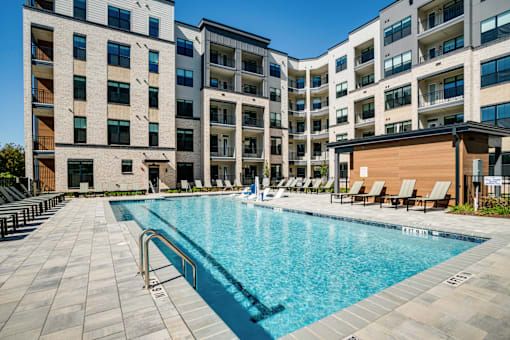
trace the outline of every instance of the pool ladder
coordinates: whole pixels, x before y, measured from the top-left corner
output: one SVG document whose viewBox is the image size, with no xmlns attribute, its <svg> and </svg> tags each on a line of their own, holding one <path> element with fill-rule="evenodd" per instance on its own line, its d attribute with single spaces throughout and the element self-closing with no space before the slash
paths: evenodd
<svg viewBox="0 0 510 340">
<path fill-rule="evenodd" d="M 193 273 L 193 287 L 196 291 L 196 267 L 195 263 L 174 244 L 164 236 L 158 232 L 152 229 L 146 229 L 140 234 L 139 239 L 139 269 L 142 276 L 145 276 L 145 288 L 150 289 L 149 260 L 149 242 L 153 239 L 159 239 L 166 246 L 170 249 L 174 251 L 182 260 L 183 272 L 183 277 L 186 278 L 186 262 L 192 267 Z M 152 234 L 147 238 L 144 243 L 144 235 L 148 234 Z"/>
</svg>

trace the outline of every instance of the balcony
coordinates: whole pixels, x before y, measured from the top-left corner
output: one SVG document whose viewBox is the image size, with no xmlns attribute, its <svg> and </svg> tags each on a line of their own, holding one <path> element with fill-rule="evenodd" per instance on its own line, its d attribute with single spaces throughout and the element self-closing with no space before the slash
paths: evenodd
<svg viewBox="0 0 510 340">
<path fill-rule="evenodd" d="M 32 45 L 32 49 L 31 54 L 33 62 L 34 61 L 40 61 L 44 62 L 53 63 L 53 48 L 51 47 L 44 46 L 40 46 L 33 44 Z"/>
<path fill-rule="evenodd" d="M 374 125 L 375 123 L 375 112 L 374 110 L 370 110 L 368 111 L 364 111 L 356 113 L 355 120 L 355 127 L 357 128 Z"/>
<path fill-rule="evenodd" d="M 289 93 L 305 94 L 306 91 L 305 86 L 305 82 L 303 78 L 301 81 L 289 80 L 288 83 L 288 89 Z"/>
<path fill-rule="evenodd" d="M 264 129 L 264 122 L 262 119 L 250 118 L 244 117 L 243 120 L 243 127 L 260 128 Z"/>
<path fill-rule="evenodd" d="M 295 117 L 301 118 L 306 116 L 306 111 L 304 110 L 304 106 L 303 108 L 299 107 L 300 108 L 295 107 L 293 108 L 289 106 L 289 115 Z"/>
<path fill-rule="evenodd" d="M 233 147 L 229 147 L 225 148 L 222 147 L 222 148 L 211 149 L 210 154 L 211 158 L 233 158 L 234 156 L 234 151 L 235 151 Z"/>
<path fill-rule="evenodd" d="M 32 101 L 33 105 L 51 106 L 53 106 L 54 102 L 54 97 L 53 93 L 46 89 L 41 89 L 33 88 L 32 91 Z"/>
<path fill-rule="evenodd" d="M 50 11 L 54 11 L 54 1 L 48 0 L 27 0 L 26 5 L 32 7 L 40 9 L 42 9 Z"/>
<path fill-rule="evenodd" d="M 306 161 L 306 158 L 305 153 L 293 152 L 289 152 L 289 160 L 292 161 Z"/>
<path fill-rule="evenodd" d="M 365 76 L 358 77 L 358 82 L 357 80 L 356 87 L 357 89 L 365 87 L 374 83 L 375 81 L 375 77 L 373 73 Z"/>
<path fill-rule="evenodd" d="M 455 48 L 444 51 L 443 45 L 434 46 L 432 47 L 428 47 L 428 52 L 424 55 L 419 57 L 419 64 L 425 63 L 433 59 L 442 57 L 443 56 L 447 55 L 456 51 L 462 50 L 464 46 L 455 47 Z"/>
<path fill-rule="evenodd" d="M 328 75 L 319 78 L 319 77 L 312 79 L 310 86 L 310 92 L 313 93 L 319 93 L 321 92 L 329 89 L 329 82 Z"/>
<path fill-rule="evenodd" d="M 54 137 L 52 136 L 35 136 L 34 138 L 33 145 L 34 151 L 54 151 L 55 149 L 54 141 Z"/>
<path fill-rule="evenodd" d="M 322 130 L 316 131 L 312 131 L 311 135 L 311 139 L 315 139 L 313 140 L 320 139 L 324 139 L 329 138 L 329 129 L 324 129 Z"/>
<path fill-rule="evenodd" d="M 263 75 L 263 67 L 260 65 L 256 63 L 250 62 L 243 62 L 242 65 L 242 70 L 248 72 L 260 75 Z"/>
<path fill-rule="evenodd" d="M 329 160 L 329 152 L 318 152 L 312 154 L 311 159 L 312 162 L 317 164 Z"/>
<path fill-rule="evenodd" d="M 210 59 L 210 63 L 214 65 L 216 65 L 231 68 L 235 68 L 235 59 L 226 55 L 218 55 L 218 54 L 211 51 Z"/>
<path fill-rule="evenodd" d="M 288 129 L 290 137 L 288 138 L 299 140 L 304 140 L 306 139 L 306 135 L 305 131 L 297 131 L 290 128 Z"/>
<path fill-rule="evenodd" d="M 243 149 L 243 158 L 260 159 L 264 158 L 263 157 L 263 149 L 251 148 L 247 148 Z"/>
<path fill-rule="evenodd" d="M 368 51 L 363 53 L 355 58 L 355 67 L 361 66 L 370 62 L 374 60 L 374 50 L 373 48 Z"/>
<path fill-rule="evenodd" d="M 434 91 L 434 92 L 425 93 L 419 96 L 418 107 L 419 109 L 426 108 L 425 112 L 430 108 L 439 108 L 450 107 L 459 105 L 463 104 L 464 98 L 464 86 L 457 86 L 455 87 L 447 88 L 443 90 Z"/>
<path fill-rule="evenodd" d="M 258 96 L 262 96 L 263 94 L 262 89 L 259 87 L 253 85 L 245 84 L 244 84 L 242 88 L 242 92 L 246 94 Z"/>
<path fill-rule="evenodd" d="M 438 30 L 443 28 L 449 25 L 444 25 L 450 22 L 454 19 L 463 15 L 464 13 L 464 1 L 458 2 L 448 7 L 440 8 L 436 8 L 436 12 L 432 12 L 428 10 L 422 10 L 426 14 L 419 17 L 418 24 L 418 34 L 420 34 L 434 30 Z"/>
<path fill-rule="evenodd" d="M 236 122 L 235 121 L 235 116 L 232 114 L 220 114 L 217 112 L 211 112 L 210 115 L 210 123 L 213 124 L 228 125 L 235 126 Z"/>
</svg>

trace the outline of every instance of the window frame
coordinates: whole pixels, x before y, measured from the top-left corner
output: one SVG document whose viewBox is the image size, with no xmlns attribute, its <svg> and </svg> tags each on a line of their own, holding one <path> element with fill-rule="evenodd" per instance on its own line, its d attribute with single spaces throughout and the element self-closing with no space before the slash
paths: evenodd
<svg viewBox="0 0 510 340">
<path fill-rule="evenodd" d="M 404 72 L 412 68 L 412 51 L 410 50 L 403 53 L 390 58 L 384 60 L 384 76 L 385 78 L 390 76 Z M 388 71 L 387 65 L 391 60 L 391 69 L 392 70 Z M 404 58 L 408 56 L 409 54 L 409 59 L 404 63 Z"/>
<path fill-rule="evenodd" d="M 481 122 L 492 125 L 502 127 L 510 128 L 510 102 L 505 102 L 481 107 Z M 488 120 L 484 118 L 484 111 L 490 109 L 493 111 L 493 119 Z M 500 109 L 507 111 L 500 115 Z M 499 123 L 500 121 L 504 121 L 500 124 Z M 501 116 L 505 114 L 508 116 Z"/>
<path fill-rule="evenodd" d="M 108 65 L 111 66 L 126 68 L 130 69 L 130 51 L 131 49 L 129 45 L 118 43 L 112 41 L 108 41 L 107 46 L 107 55 Z M 127 55 L 125 54 L 127 49 Z M 120 52 L 124 50 L 124 53 Z"/>
<path fill-rule="evenodd" d="M 87 1 L 85 0 L 73 0 L 73 18 L 82 20 L 86 20 L 87 18 Z M 83 16 L 77 15 L 77 9 L 78 11 L 78 12 L 83 11 Z M 83 3 L 83 7 L 79 6 L 77 6 L 77 3 Z"/>
<path fill-rule="evenodd" d="M 74 33 L 76 34 L 73 34 L 73 58 L 76 60 L 86 61 L 86 36 L 78 34 Z M 83 39 L 84 41 L 84 47 L 78 46 L 81 42 L 77 42 L 77 39 Z"/>
<path fill-rule="evenodd" d="M 149 131 L 149 147 L 155 147 L 159 146 L 159 123 L 150 122 L 148 127 Z M 155 130 L 157 131 L 151 131 L 155 126 Z"/>
<path fill-rule="evenodd" d="M 149 108 L 158 109 L 159 107 L 159 88 L 157 87 L 149 87 Z"/>
<path fill-rule="evenodd" d="M 348 89 L 348 83 L 349 82 L 345 81 L 341 83 L 336 85 L 336 98 L 340 98 L 345 96 L 349 93 L 347 93 Z M 345 84 L 345 89 L 344 87 Z M 340 92 L 339 90 L 340 87 Z"/>
<path fill-rule="evenodd" d="M 270 64 L 270 76 L 277 78 L 281 78 L 281 68 L 279 64 L 271 63 Z"/>
<path fill-rule="evenodd" d="M 383 32 L 383 36 L 384 46 L 386 46 L 394 42 L 402 39 L 412 34 L 412 25 L 411 16 L 409 16 L 388 26 L 384 28 Z M 397 27 L 399 29 L 393 29 Z M 392 37 L 389 39 L 387 38 Z"/>
<path fill-rule="evenodd" d="M 177 38 L 176 41 L 177 50 L 177 54 L 189 57 L 193 57 L 194 55 L 194 48 L 193 43 L 192 41 L 181 38 Z"/>
<path fill-rule="evenodd" d="M 279 112 L 270 112 L 270 128 L 275 128 L 279 129 L 282 128 L 281 123 L 281 113 Z"/>
<path fill-rule="evenodd" d="M 407 132 L 412 130 L 412 121 L 410 120 L 405 120 L 407 121 L 403 121 L 387 124 L 385 126 L 385 134 L 391 134 Z M 393 129 L 393 132 L 388 132 L 389 127 Z"/>
<path fill-rule="evenodd" d="M 337 73 L 347 69 L 347 55 L 343 55 L 345 56 L 340 57 L 335 60 L 336 72 Z"/>
<path fill-rule="evenodd" d="M 344 124 L 348 123 L 348 109 L 349 108 L 345 107 L 336 110 L 336 124 Z M 340 112 L 340 116 L 339 114 Z"/>
<path fill-rule="evenodd" d="M 133 160 L 122 159 L 121 162 L 121 173 L 124 174 L 133 174 Z"/>
<path fill-rule="evenodd" d="M 111 27 L 127 31 L 131 31 L 131 11 L 119 8 L 114 6 L 108 5 L 107 10 L 107 21 L 108 27 Z M 115 11 L 118 13 L 118 17 L 112 17 L 111 14 Z M 129 18 L 121 18 L 121 14 L 126 15 L 127 13 L 128 17 Z M 114 20 L 118 20 L 118 25 L 114 25 L 113 22 Z M 123 27 L 122 23 L 126 24 L 130 27 Z"/>
<path fill-rule="evenodd" d="M 177 151 L 192 152 L 193 152 L 194 146 L 193 147 L 194 142 L 193 129 L 186 129 L 178 128 L 176 132 L 177 136 Z M 188 136 L 188 138 L 185 137 Z"/>
<path fill-rule="evenodd" d="M 152 73 L 159 73 L 159 51 L 150 50 L 149 53 L 149 72 Z M 152 59 L 151 61 L 151 56 L 155 56 L 157 62 L 154 62 Z"/>
<path fill-rule="evenodd" d="M 282 137 L 272 136 L 271 137 L 270 143 L 271 147 L 271 155 L 281 155 L 282 153 Z"/>
<path fill-rule="evenodd" d="M 510 29 L 510 10 L 508 10 L 491 17 L 490 17 L 480 22 L 480 40 L 481 44 L 485 44 L 503 37 L 510 35 L 510 30 L 505 31 L 499 28 L 508 25 Z M 499 21 L 502 19 L 500 18 L 505 16 L 509 16 L 509 21 L 505 23 L 500 25 Z M 493 25 L 491 29 L 485 30 L 483 26 L 493 20 Z"/>
<path fill-rule="evenodd" d="M 86 117 L 78 116 L 74 116 L 73 119 L 73 139 L 75 144 L 86 144 L 87 142 L 87 135 L 86 130 L 87 132 L 86 125 Z M 81 127 L 77 127 L 77 120 L 84 122 L 85 127 L 79 126 Z M 84 138 L 79 138 L 80 136 L 81 134 Z"/>
<path fill-rule="evenodd" d="M 193 71 L 191 70 L 181 69 L 177 69 L 176 73 L 177 75 L 177 85 L 191 87 L 193 87 L 193 80 L 194 82 L 193 75 Z M 182 75 L 179 75 L 180 72 L 182 72 Z M 191 73 L 191 79 L 189 76 Z"/>
<path fill-rule="evenodd" d="M 107 80 L 107 98 L 108 104 L 125 105 L 130 105 L 130 84 L 121 82 Z M 114 96 L 113 98 L 111 90 L 115 87 L 116 91 L 115 95 L 117 96 L 118 100 L 114 100 Z M 123 93 L 122 94 L 121 89 L 125 89 L 127 88 L 128 89 L 127 93 Z M 121 96 L 127 96 L 127 100 L 125 100 L 126 98 L 125 97 L 123 101 Z"/>
<path fill-rule="evenodd" d="M 385 91 L 385 110 L 389 110 L 400 107 L 412 104 L 412 89 L 410 84 L 408 85 L 397 88 L 391 90 Z M 391 98 L 389 102 L 388 98 Z M 391 105 L 387 104 L 391 103 Z M 400 94 L 400 96 L 397 95 Z"/>
<path fill-rule="evenodd" d="M 67 164 L 67 181 L 68 189 L 76 189 L 80 188 L 80 183 L 87 182 L 89 183 L 89 188 L 94 188 L 94 163 L 93 159 L 68 159 Z M 79 163 L 79 181 L 77 186 L 72 185 L 72 177 L 70 173 L 70 167 L 71 163 Z M 82 170 L 86 162 L 88 166 L 90 166 L 92 171 L 88 174 L 84 174 Z M 86 180 L 85 176 L 91 176 Z"/>
<path fill-rule="evenodd" d="M 270 88 L 270 100 L 273 101 L 277 102 L 281 102 L 281 89 L 275 88 Z"/>
<path fill-rule="evenodd" d="M 481 64 L 481 88 L 487 87 L 493 85 L 499 84 L 506 83 L 510 81 L 510 55 L 509 55 L 482 63 Z M 488 66 L 492 66 L 493 72 L 487 73 L 485 75 L 484 69 Z M 504 60 L 508 65 L 507 67 L 500 71 L 500 61 L 502 64 Z"/>
<path fill-rule="evenodd" d="M 86 77 L 82 76 L 74 75 L 73 78 L 73 99 L 77 101 L 86 101 L 87 99 L 86 90 L 87 86 Z M 83 86 L 82 88 L 76 85 L 78 80 L 78 84 L 81 80 L 83 82 Z M 81 91 L 82 93 L 79 92 Z"/>
<path fill-rule="evenodd" d="M 148 24 L 149 32 L 149 36 L 152 37 L 159 38 L 160 34 L 160 19 L 158 18 L 153 17 L 149 17 L 149 26 Z M 157 24 L 157 26 L 154 26 L 154 24 Z M 156 31 L 154 32 L 153 30 L 155 29 Z"/>
<path fill-rule="evenodd" d="M 107 119 L 107 129 L 108 145 L 130 145 L 130 121 L 125 120 Z M 121 139 L 123 133 L 125 138 L 127 133 L 127 140 Z M 113 132 L 114 127 L 117 127 L 117 131 Z M 111 136 L 115 136 L 116 133 L 117 137 L 116 139 Z M 120 131 L 122 126 L 122 129 L 125 131 Z"/>
<path fill-rule="evenodd" d="M 188 118 L 193 117 L 193 100 L 181 99 L 177 99 L 177 117 L 183 117 Z M 179 107 L 179 103 L 182 103 L 181 108 L 185 109 L 189 109 L 190 108 L 185 106 L 192 104 L 191 105 L 191 111 L 189 115 L 186 111 L 185 113 L 187 114 L 181 114 Z"/>
</svg>

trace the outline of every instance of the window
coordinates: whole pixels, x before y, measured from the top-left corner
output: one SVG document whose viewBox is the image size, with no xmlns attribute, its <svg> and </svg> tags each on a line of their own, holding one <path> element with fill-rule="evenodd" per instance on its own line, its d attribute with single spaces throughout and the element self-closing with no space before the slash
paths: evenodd
<svg viewBox="0 0 510 340">
<path fill-rule="evenodd" d="M 362 118 L 363 120 L 366 119 L 374 118 L 375 114 L 375 111 L 374 102 L 369 102 L 371 103 L 366 103 L 362 105 Z"/>
<path fill-rule="evenodd" d="M 130 121 L 112 120 L 108 119 L 108 145 L 114 144 L 125 145 L 130 145 Z"/>
<path fill-rule="evenodd" d="M 342 82 L 344 83 L 338 84 L 336 86 L 336 98 L 339 98 L 344 96 L 347 95 L 347 82 Z"/>
<path fill-rule="evenodd" d="M 194 176 L 193 163 L 183 163 L 179 162 L 178 164 L 177 162 L 177 183 L 180 183 L 181 180 L 186 180 L 190 182 L 194 180 Z"/>
<path fill-rule="evenodd" d="M 74 0 L 74 18 L 80 19 L 82 20 L 86 20 L 86 0 Z"/>
<path fill-rule="evenodd" d="M 159 144 L 159 124 L 157 123 L 149 123 L 149 146 L 158 146 Z"/>
<path fill-rule="evenodd" d="M 121 163 L 121 169 L 122 173 L 133 173 L 133 164 L 132 160 L 122 160 Z"/>
<path fill-rule="evenodd" d="M 314 76 L 312 79 L 312 88 L 316 88 L 321 86 L 322 82 L 322 80 L 320 76 Z"/>
<path fill-rule="evenodd" d="M 345 132 L 345 134 L 340 134 L 336 136 L 336 141 L 343 141 L 348 139 L 347 135 L 348 136 Z"/>
<path fill-rule="evenodd" d="M 274 180 L 278 180 L 282 178 L 282 168 L 281 164 L 271 164 L 271 179 Z"/>
<path fill-rule="evenodd" d="M 274 64 L 275 63 L 270 63 L 270 76 L 271 76 L 279 78 L 281 77 L 281 74 L 280 65 Z"/>
<path fill-rule="evenodd" d="M 464 45 L 464 38 L 463 36 L 459 36 L 459 37 L 443 42 L 443 53 L 445 54 L 447 53 L 463 47 Z"/>
<path fill-rule="evenodd" d="M 217 88 L 218 88 L 218 79 L 212 78 L 210 80 L 210 87 Z"/>
<path fill-rule="evenodd" d="M 86 78 L 81 76 L 74 76 L 74 99 L 76 100 L 80 100 L 85 101 L 86 99 Z"/>
<path fill-rule="evenodd" d="M 86 59 L 86 37 L 77 35 L 73 35 L 73 55 L 75 59 L 85 61 Z"/>
<path fill-rule="evenodd" d="M 411 85 L 408 85 L 401 88 L 396 89 L 385 92 L 385 110 L 396 108 L 402 106 L 411 104 Z"/>
<path fill-rule="evenodd" d="M 301 167 L 297 168 L 297 177 L 299 177 L 304 178 L 305 176 L 305 168 Z"/>
<path fill-rule="evenodd" d="M 458 114 L 454 115 L 446 116 L 444 118 L 444 125 L 450 125 L 458 123 L 462 123 L 464 120 L 464 115 L 462 114 Z"/>
<path fill-rule="evenodd" d="M 505 103 L 484 107 L 483 106 L 481 110 L 482 118 L 482 122 L 506 128 L 510 128 L 510 103 Z"/>
<path fill-rule="evenodd" d="M 152 108 L 158 108 L 159 98 L 159 89 L 154 87 L 149 87 L 149 107 Z"/>
<path fill-rule="evenodd" d="M 193 57 L 193 43 L 194 42 L 179 38 L 177 40 L 177 54 Z"/>
<path fill-rule="evenodd" d="M 446 78 L 444 81 L 444 97 L 445 99 L 452 98 L 463 95 L 464 94 L 464 90 L 463 83 L 464 85 L 463 75 L 457 75 L 457 76 Z"/>
<path fill-rule="evenodd" d="M 270 112 L 270 127 L 273 128 L 281 128 L 281 113 L 274 112 Z"/>
<path fill-rule="evenodd" d="M 270 100 L 272 101 L 281 102 L 281 90 L 279 89 L 274 88 L 270 88 Z"/>
<path fill-rule="evenodd" d="M 368 74 L 370 75 L 363 76 L 361 79 L 361 87 L 366 86 L 370 84 L 374 83 L 374 74 Z"/>
<path fill-rule="evenodd" d="M 385 46 L 393 42 L 401 39 L 411 34 L 411 17 L 408 17 L 384 29 L 384 44 Z"/>
<path fill-rule="evenodd" d="M 336 112 L 336 120 L 337 124 L 341 124 L 349 122 L 348 121 L 348 109 L 346 108 L 341 108 L 343 109 L 338 109 Z"/>
<path fill-rule="evenodd" d="M 299 89 L 303 89 L 305 86 L 305 79 L 303 78 L 301 78 L 296 80 L 297 88 Z"/>
<path fill-rule="evenodd" d="M 159 71 L 159 52 L 155 51 L 149 51 L 149 72 L 156 73 L 160 72 Z"/>
<path fill-rule="evenodd" d="M 336 72 L 339 72 L 345 70 L 347 67 L 347 56 L 343 56 L 337 59 L 336 60 Z"/>
<path fill-rule="evenodd" d="M 299 111 L 303 111 L 305 108 L 305 100 L 303 99 L 301 99 L 296 101 L 296 110 Z"/>
<path fill-rule="evenodd" d="M 312 131 L 314 132 L 318 132 L 322 130 L 321 125 L 321 120 L 315 120 L 311 123 L 313 124 Z"/>
<path fill-rule="evenodd" d="M 510 81 L 510 56 L 509 56 L 481 64 L 481 87 L 485 87 L 491 85 Z"/>
<path fill-rule="evenodd" d="M 113 27 L 119 28 L 125 30 L 130 30 L 130 11 L 125 10 L 113 7 L 112 6 L 108 6 L 108 26 Z"/>
<path fill-rule="evenodd" d="M 385 72 L 385 77 L 386 77 L 411 69 L 411 51 L 402 54 L 385 60 L 384 66 Z"/>
<path fill-rule="evenodd" d="M 88 182 L 89 188 L 93 188 L 93 160 L 76 160 L 68 159 L 68 188 L 79 188 L 81 183 Z"/>
<path fill-rule="evenodd" d="M 177 116 L 180 117 L 193 117 L 193 101 L 191 100 L 178 99 L 177 102 Z"/>
<path fill-rule="evenodd" d="M 386 124 L 386 134 L 401 133 L 401 132 L 410 131 L 411 129 L 411 121 L 409 120 L 410 121 L 398 122 L 399 123 Z"/>
<path fill-rule="evenodd" d="M 494 17 L 492 17 L 481 22 L 481 43 L 483 44 L 510 34 L 510 10 Z"/>
<path fill-rule="evenodd" d="M 177 150 L 180 151 L 188 151 L 192 152 L 193 150 L 193 130 L 191 129 L 177 129 Z"/>
<path fill-rule="evenodd" d="M 149 20 L 149 36 L 154 37 L 159 37 L 159 19 L 154 18 L 150 17 Z"/>
<path fill-rule="evenodd" d="M 257 93 L 257 86 L 249 84 L 244 84 L 243 87 L 243 92 L 245 93 L 252 94 L 256 95 Z"/>
<path fill-rule="evenodd" d="M 74 117 L 74 143 L 86 143 L 86 117 Z"/>
<path fill-rule="evenodd" d="M 282 151 L 282 138 L 280 137 L 271 137 L 271 154 L 274 155 L 281 155 Z"/>
<path fill-rule="evenodd" d="M 313 156 L 321 156 L 322 150 L 322 148 L 321 143 L 313 143 Z"/>
<path fill-rule="evenodd" d="M 300 121 L 296 122 L 296 128 L 298 133 L 304 133 L 305 129 L 305 122 L 303 121 Z"/>
<path fill-rule="evenodd" d="M 113 81 L 108 81 L 108 103 L 117 104 L 121 104 L 130 105 L 130 84 L 117 82 Z"/>
<path fill-rule="evenodd" d="M 318 110 L 322 108 L 322 103 L 320 98 L 313 98 L 312 103 L 312 110 Z"/>
<path fill-rule="evenodd" d="M 177 84 L 180 85 L 191 87 L 193 87 L 193 71 L 189 70 L 177 69 Z"/>
<path fill-rule="evenodd" d="M 108 64 L 114 66 L 118 66 L 126 68 L 130 68 L 130 46 L 122 45 L 116 43 L 108 42 Z"/>
<path fill-rule="evenodd" d="M 305 156 L 305 144 L 298 144 L 296 145 L 297 155 L 298 157 L 302 157 Z"/>
</svg>

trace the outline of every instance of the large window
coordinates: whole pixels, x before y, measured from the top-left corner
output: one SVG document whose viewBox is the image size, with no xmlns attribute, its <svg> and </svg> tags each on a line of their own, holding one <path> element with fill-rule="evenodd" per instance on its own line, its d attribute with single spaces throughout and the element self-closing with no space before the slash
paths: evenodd
<svg viewBox="0 0 510 340">
<path fill-rule="evenodd" d="M 463 75 L 458 75 L 456 76 L 450 77 L 445 79 L 444 82 L 444 97 L 445 99 L 452 98 L 463 95 L 464 93 L 464 82 Z"/>
<path fill-rule="evenodd" d="M 464 115 L 462 114 L 454 114 L 456 115 L 452 115 L 446 116 L 444 118 L 444 125 L 450 125 L 454 124 L 461 123 L 464 121 Z"/>
<path fill-rule="evenodd" d="M 188 163 L 178 162 L 177 165 L 177 183 L 180 183 L 181 180 L 186 180 L 190 182 L 194 180 L 194 178 L 193 163 Z"/>
<path fill-rule="evenodd" d="M 108 64 L 114 66 L 118 66 L 126 68 L 130 68 L 130 46 L 123 45 L 115 43 L 109 42 L 108 45 Z"/>
<path fill-rule="evenodd" d="M 297 111 L 301 111 L 305 110 L 305 101 L 304 99 L 300 99 L 296 101 L 296 109 Z"/>
<path fill-rule="evenodd" d="M 149 123 L 149 146 L 158 146 L 159 144 L 159 124 L 157 123 Z"/>
<path fill-rule="evenodd" d="M 373 73 L 365 76 L 362 76 L 360 85 L 362 86 L 360 87 L 366 86 L 370 84 L 374 83 L 374 75 Z"/>
<path fill-rule="evenodd" d="M 191 100 L 178 99 L 177 102 L 177 116 L 180 117 L 193 117 L 193 101 Z"/>
<path fill-rule="evenodd" d="M 369 102 L 371 103 L 366 103 L 362 105 L 362 119 L 367 119 L 374 118 L 375 114 L 375 107 L 374 102 Z"/>
<path fill-rule="evenodd" d="M 281 164 L 271 164 L 271 179 L 274 180 L 278 180 L 282 178 L 282 168 Z"/>
<path fill-rule="evenodd" d="M 80 19 L 82 20 L 86 20 L 86 0 L 74 0 L 74 8 L 73 12 L 74 18 Z"/>
<path fill-rule="evenodd" d="M 154 18 L 150 17 L 149 20 L 149 36 L 154 37 L 159 37 L 159 32 L 160 26 L 159 19 Z"/>
<path fill-rule="evenodd" d="M 86 117 L 74 117 L 74 143 L 86 143 Z"/>
<path fill-rule="evenodd" d="M 321 98 L 313 98 L 312 101 L 312 110 L 318 110 L 322 108 L 322 105 Z"/>
<path fill-rule="evenodd" d="M 113 81 L 108 81 L 108 103 L 117 104 L 121 104 L 130 105 L 130 84 L 117 82 Z"/>
<path fill-rule="evenodd" d="M 491 85 L 510 81 L 510 56 L 502 58 L 481 64 L 481 87 L 483 87 Z"/>
<path fill-rule="evenodd" d="M 501 104 L 484 107 L 481 108 L 482 122 L 506 128 L 510 128 L 510 102 L 506 103 Z"/>
<path fill-rule="evenodd" d="M 80 100 L 85 101 L 86 99 L 86 78 L 81 76 L 74 76 L 74 99 L 76 100 Z"/>
<path fill-rule="evenodd" d="M 281 113 L 274 112 L 270 112 L 270 127 L 273 128 L 281 128 Z"/>
<path fill-rule="evenodd" d="M 125 30 L 130 30 L 130 11 L 125 10 L 117 8 L 112 6 L 108 6 L 108 26 L 113 27 L 119 28 Z"/>
<path fill-rule="evenodd" d="M 192 152 L 193 150 L 193 130 L 191 129 L 177 129 L 177 150 L 180 151 L 188 151 Z"/>
<path fill-rule="evenodd" d="M 130 121 L 114 120 L 110 120 L 109 118 L 108 123 L 108 144 L 129 145 L 130 143 Z"/>
<path fill-rule="evenodd" d="M 281 155 L 282 153 L 282 138 L 280 137 L 271 137 L 271 154 L 274 155 Z"/>
<path fill-rule="evenodd" d="M 159 89 L 154 87 L 149 87 L 149 107 L 152 108 L 158 108 L 159 102 Z"/>
<path fill-rule="evenodd" d="M 155 51 L 149 51 L 149 72 L 156 73 L 160 72 L 159 71 L 159 52 Z"/>
<path fill-rule="evenodd" d="M 485 43 L 502 37 L 510 34 L 510 10 L 503 13 L 485 20 L 481 22 L 481 43 Z"/>
<path fill-rule="evenodd" d="M 281 102 L 281 90 L 276 88 L 270 88 L 270 100 L 272 101 Z"/>
<path fill-rule="evenodd" d="M 320 120 L 316 120 L 312 121 L 312 131 L 315 132 L 320 132 L 322 129 L 322 121 Z"/>
<path fill-rule="evenodd" d="M 300 143 L 302 144 L 297 144 L 296 147 L 297 155 L 298 157 L 302 157 L 305 156 L 305 144 Z"/>
<path fill-rule="evenodd" d="M 347 133 L 343 133 L 345 134 L 338 134 L 336 137 L 336 141 L 343 141 L 348 139 L 348 137 Z"/>
<path fill-rule="evenodd" d="M 180 85 L 191 87 L 193 87 L 193 71 L 189 70 L 177 69 L 177 84 Z"/>
<path fill-rule="evenodd" d="M 179 38 L 177 40 L 177 54 L 193 57 L 193 43 L 194 42 Z"/>
<path fill-rule="evenodd" d="M 86 37 L 74 34 L 73 39 L 73 53 L 74 59 L 86 61 Z"/>
<path fill-rule="evenodd" d="M 385 60 L 384 65 L 385 77 L 386 77 L 411 69 L 411 51 L 402 54 Z"/>
<path fill-rule="evenodd" d="M 343 82 L 341 83 L 336 85 L 336 98 L 339 98 L 347 95 L 347 82 Z"/>
<path fill-rule="evenodd" d="M 345 123 L 348 122 L 348 109 L 346 108 L 341 108 L 343 109 L 338 109 L 336 112 L 336 123 L 339 124 Z"/>
<path fill-rule="evenodd" d="M 460 48 L 464 47 L 464 38 L 463 36 L 459 36 L 459 37 L 454 38 L 443 42 L 443 53 L 445 54 Z"/>
<path fill-rule="evenodd" d="M 93 181 L 93 160 L 76 160 L 68 159 L 68 189 L 75 189 L 80 187 L 80 183 L 85 183 L 86 181 L 91 189 L 94 186 Z"/>
<path fill-rule="evenodd" d="M 129 174 L 133 173 L 133 161 L 131 160 L 122 160 L 121 163 L 121 172 L 124 174 Z"/>
<path fill-rule="evenodd" d="M 321 156 L 322 151 L 322 147 L 321 143 L 313 143 L 313 151 L 312 155 L 315 156 Z"/>
<path fill-rule="evenodd" d="M 280 65 L 274 64 L 275 63 L 270 63 L 270 76 L 271 76 L 279 78 L 281 77 L 281 74 Z"/>
<path fill-rule="evenodd" d="M 343 56 L 337 59 L 336 60 L 336 72 L 339 72 L 345 70 L 347 67 L 347 56 Z"/>
<path fill-rule="evenodd" d="M 403 87 L 385 92 L 385 110 L 391 109 L 402 106 L 411 104 L 411 84 Z"/>
<path fill-rule="evenodd" d="M 386 130 L 386 134 L 401 133 L 401 132 L 410 131 L 411 129 L 411 121 L 409 120 L 410 121 L 397 122 L 399 123 L 386 124 L 385 128 Z"/>
<path fill-rule="evenodd" d="M 384 44 L 385 46 L 393 42 L 401 39 L 411 34 L 411 17 L 408 17 L 384 29 Z"/>
</svg>

